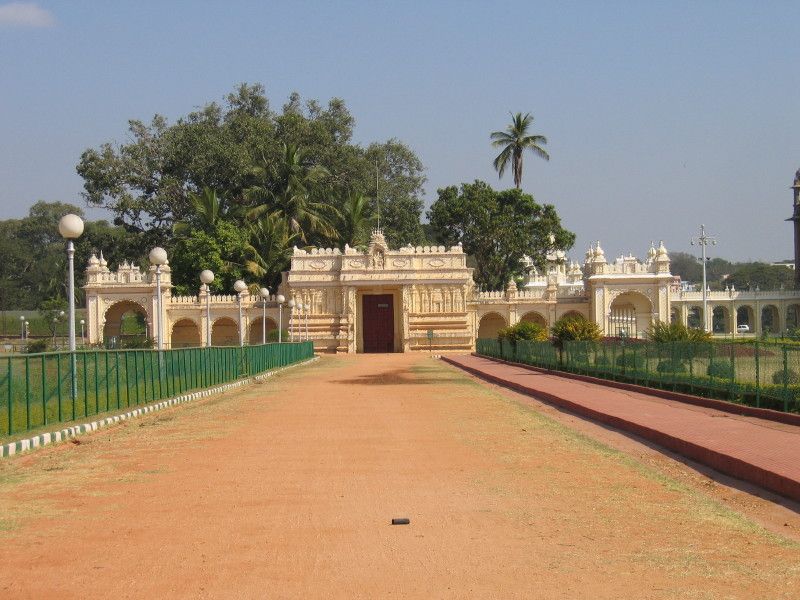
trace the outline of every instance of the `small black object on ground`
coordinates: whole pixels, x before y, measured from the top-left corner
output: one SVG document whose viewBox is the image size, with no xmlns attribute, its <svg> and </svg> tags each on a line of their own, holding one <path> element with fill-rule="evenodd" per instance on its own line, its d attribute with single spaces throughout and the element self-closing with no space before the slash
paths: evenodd
<svg viewBox="0 0 800 600">
<path fill-rule="evenodd" d="M 394 525 L 406 525 L 410 524 L 410 519 L 408 518 L 393 518 L 391 522 L 393 526 Z"/>
</svg>

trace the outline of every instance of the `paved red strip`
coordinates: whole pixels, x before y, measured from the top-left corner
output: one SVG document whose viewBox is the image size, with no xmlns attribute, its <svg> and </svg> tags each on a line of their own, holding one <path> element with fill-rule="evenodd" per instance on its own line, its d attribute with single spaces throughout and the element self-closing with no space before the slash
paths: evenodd
<svg viewBox="0 0 800 600">
<path fill-rule="evenodd" d="M 562 407 L 576 413 L 631 432 L 724 473 L 750 482 L 795 500 L 800 500 L 800 427 L 747 416 L 740 416 L 711 408 L 691 405 L 642 393 L 617 389 L 597 384 L 574 380 L 476 356 L 460 355 L 444 357 L 446 361 L 490 381 Z"/>
</svg>

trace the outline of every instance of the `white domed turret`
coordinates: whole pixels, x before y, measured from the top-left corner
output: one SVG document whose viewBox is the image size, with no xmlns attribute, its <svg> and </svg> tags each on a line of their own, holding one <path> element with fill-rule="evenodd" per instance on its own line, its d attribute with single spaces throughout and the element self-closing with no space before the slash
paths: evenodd
<svg viewBox="0 0 800 600">
<path fill-rule="evenodd" d="M 594 257 L 593 262 L 598 263 L 605 263 L 606 261 L 605 257 L 604 252 L 600 244 L 600 241 L 598 240 L 595 247 L 594 252 Z"/>
</svg>

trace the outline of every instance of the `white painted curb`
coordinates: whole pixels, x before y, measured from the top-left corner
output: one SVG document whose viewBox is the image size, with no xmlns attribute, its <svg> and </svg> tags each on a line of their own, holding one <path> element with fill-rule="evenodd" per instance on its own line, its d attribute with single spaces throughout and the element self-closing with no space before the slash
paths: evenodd
<svg viewBox="0 0 800 600">
<path fill-rule="evenodd" d="M 295 367 L 305 365 L 318 360 L 318 355 L 307 360 L 256 375 L 252 377 L 189 393 L 143 406 L 131 411 L 83 424 L 69 427 L 57 431 L 40 434 L 29 438 L 7 443 L 0 447 L 0 457 L 8 457 L 53 443 L 61 442 L 78 435 L 92 432 L 115 423 L 167 408 L 171 406 L 188 402 L 215 394 L 220 393 L 271 377 L 275 374 Z"/>
</svg>

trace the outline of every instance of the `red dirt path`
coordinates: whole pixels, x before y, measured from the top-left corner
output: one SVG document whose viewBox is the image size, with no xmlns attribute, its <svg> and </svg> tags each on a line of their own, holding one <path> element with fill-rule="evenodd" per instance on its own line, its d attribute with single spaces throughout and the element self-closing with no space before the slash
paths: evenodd
<svg viewBox="0 0 800 600">
<path fill-rule="evenodd" d="M 705 495 L 604 446 L 424 355 L 388 355 L 328 358 L 245 390 L 159 413 L 84 438 L 80 445 L 64 444 L 0 462 L 0 598 L 159 597 L 234 598 L 387 598 L 796 598 L 800 583 L 800 545 L 766 531 Z M 391 517 L 411 517 L 410 526 L 389 526 Z"/>
</svg>

